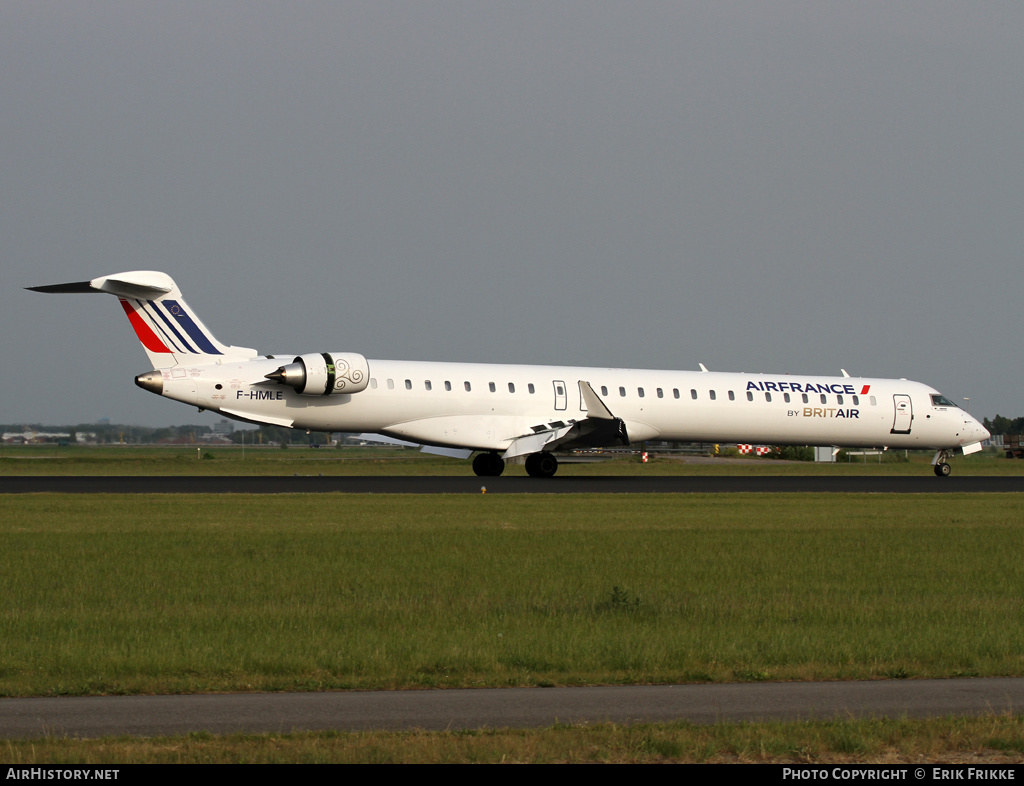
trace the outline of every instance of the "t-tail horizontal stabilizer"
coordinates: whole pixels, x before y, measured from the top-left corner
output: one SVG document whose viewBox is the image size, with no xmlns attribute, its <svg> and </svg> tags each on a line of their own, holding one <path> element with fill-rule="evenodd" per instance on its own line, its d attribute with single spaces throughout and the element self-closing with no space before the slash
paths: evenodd
<svg viewBox="0 0 1024 786">
<path fill-rule="evenodd" d="M 241 360 L 253 358 L 258 354 L 254 349 L 225 345 L 218 341 L 187 305 L 175 283 L 167 274 L 156 271 L 127 271 L 86 281 L 31 287 L 27 289 L 45 293 L 81 293 L 100 292 L 117 296 L 137 336 L 150 358 L 154 369 L 199 365 L 227 360 Z"/>
<path fill-rule="evenodd" d="M 83 293 L 96 292 L 112 294 L 121 297 L 144 299 L 158 298 L 171 292 L 176 288 L 173 280 L 165 274 L 155 271 L 131 271 L 98 278 L 88 281 L 33 287 L 26 288 L 32 291 L 48 293 Z"/>
</svg>

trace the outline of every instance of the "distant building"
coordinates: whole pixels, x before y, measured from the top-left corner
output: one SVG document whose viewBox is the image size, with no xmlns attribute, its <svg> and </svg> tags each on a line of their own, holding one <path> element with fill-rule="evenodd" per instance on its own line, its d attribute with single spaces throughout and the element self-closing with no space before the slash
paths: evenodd
<svg viewBox="0 0 1024 786">
<path fill-rule="evenodd" d="M 26 444 L 51 443 L 70 440 L 71 436 L 69 432 L 44 432 L 28 429 L 22 432 L 4 432 L 2 436 L 3 442 L 9 444 Z"/>
</svg>

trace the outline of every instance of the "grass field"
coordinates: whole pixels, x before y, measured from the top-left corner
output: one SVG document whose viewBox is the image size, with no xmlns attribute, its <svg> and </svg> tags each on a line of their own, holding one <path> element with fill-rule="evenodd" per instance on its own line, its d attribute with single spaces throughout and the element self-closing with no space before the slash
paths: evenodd
<svg viewBox="0 0 1024 786">
<path fill-rule="evenodd" d="M 137 496 L 50 494 L 0 497 L 0 695 L 477 686 L 949 676 L 1024 675 L 1024 568 L 1021 563 L 1023 495 L 512 495 L 411 497 L 406 495 Z M 722 761 L 1020 761 L 1024 753 L 1024 726 L 1018 717 L 972 719 L 861 721 L 806 724 L 603 726 L 470 733 L 322 734 L 4 742 L 7 763 L 508 761 L 537 762 Z M 229 449 L 176 448 L 7 446 L 0 460 L 0 474 L 158 475 L 163 474 L 471 474 L 469 463 L 392 450 Z M 674 458 L 561 466 L 563 474 L 928 474 L 929 456 L 911 454 L 909 463 L 819 465 L 768 461 L 696 463 Z M 1021 474 L 1024 463 L 981 455 L 955 461 L 956 474 Z"/>
<path fill-rule="evenodd" d="M 983 765 L 1020 762 L 1024 753 L 1024 719 L 1004 716 L 974 718 L 948 718 L 923 721 L 900 719 L 851 720 L 826 722 L 694 725 L 686 723 L 624 726 L 604 724 L 520 730 L 507 729 L 455 732 L 339 732 L 218 736 L 200 733 L 168 738 L 82 740 L 62 738 L 1 742 L 0 756 L 8 766 L 31 763 L 115 765 L 125 763 L 727 763 L 914 763 L 965 763 Z"/>
<path fill-rule="evenodd" d="M 44 445 L 5 446 L 0 457 L 0 475 L 285 475 L 302 474 L 353 475 L 473 475 L 471 461 L 433 456 L 409 449 L 367 447 L 349 448 L 259 447 L 242 447 L 146 446 L 60 446 Z M 786 462 L 766 458 L 750 460 L 714 459 L 654 454 L 650 462 L 642 464 L 637 456 L 598 459 L 582 463 L 560 462 L 559 475 L 820 475 L 929 475 L 932 452 L 911 452 L 902 459 L 895 452 L 882 463 L 875 457 L 860 457 L 849 463 Z M 993 452 L 951 458 L 954 475 L 1024 475 L 1024 461 L 1008 460 Z M 523 465 L 508 463 L 506 474 L 526 476 Z"/>
<path fill-rule="evenodd" d="M 426 497 L 321 495 L 243 496 L 83 496 L 53 494 L 0 497 L 0 695 L 502 685 L 1022 674 L 1024 670 L 1020 563 L 1022 495 L 642 495 Z M 4 742 L 7 763 L 234 762 L 697 762 L 1020 761 L 1024 751 L 1024 727 L 1018 717 L 976 719 L 847 721 L 809 724 L 750 724 L 563 727 L 471 733 L 319 734 Z"/>
<path fill-rule="evenodd" d="M 401 495 L 144 496 L 44 494 L 0 497 L 0 694 L 11 695 L 473 686 L 1015 675 L 1024 673 L 1022 495 L 543 495 L 419 496 Z"/>
</svg>

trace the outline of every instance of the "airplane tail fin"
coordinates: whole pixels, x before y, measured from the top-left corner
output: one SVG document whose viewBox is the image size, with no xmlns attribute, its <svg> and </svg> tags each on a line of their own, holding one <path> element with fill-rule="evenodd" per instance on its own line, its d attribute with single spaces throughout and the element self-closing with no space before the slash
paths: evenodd
<svg viewBox="0 0 1024 786">
<path fill-rule="evenodd" d="M 229 359 L 234 360 L 253 358 L 259 353 L 253 349 L 225 345 L 218 341 L 184 301 L 174 281 L 165 273 L 154 271 L 128 271 L 86 281 L 27 288 L 33 291 L 48 293 L 71 293 L 104 292 L 117 296 L 136 334 L 150 358 L 154 369 L 164 369 L 179 365 L 196 365 Z"/>
</svg>

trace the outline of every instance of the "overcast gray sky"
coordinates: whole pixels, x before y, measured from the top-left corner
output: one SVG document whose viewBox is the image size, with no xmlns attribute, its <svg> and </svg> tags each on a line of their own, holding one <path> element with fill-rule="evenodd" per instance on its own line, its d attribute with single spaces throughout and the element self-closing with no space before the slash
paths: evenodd
<svg viewBox="0 0 1024 786">
<path fill-rule="evenodd" d="M 5 0 L 0 5 L 0 329 L 3 339 L 0 422 L 210 423 L 217 419 L 137 389 L 131 379 L 149 365 L 114 297 L 31 294 L 24 286 L 81 280 L 134 268 L 166 271 L 220 340 L 274 353 L 356 351 L 371 357 L 610 366 L 725 370 L 906 377 L 934 385 L 981 416 L 1024 416 L 1019 333 L 1024 304 L 1024 2 L 1008 2 L 322 2 L 65 2 Z"/>
</svg>

